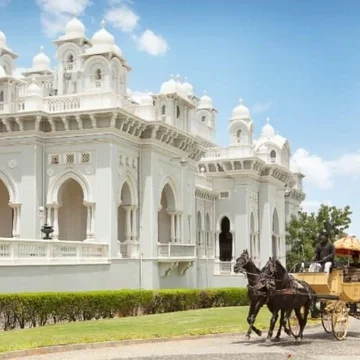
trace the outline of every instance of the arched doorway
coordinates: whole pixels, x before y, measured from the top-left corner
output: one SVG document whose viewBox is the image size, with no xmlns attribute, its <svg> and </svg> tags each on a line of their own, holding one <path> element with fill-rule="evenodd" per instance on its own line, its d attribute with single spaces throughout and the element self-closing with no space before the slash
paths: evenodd
<svg viewBox="0 0 360 360">
<path fill-rule="evenodd" d="M 123 186 L 122 186 L 120 198 L 121 202 L 118 208 L 118 241 L 123 242 L 131 239 L 133 235 L 133 227 L 136 214 L 132 206 L 134 205 L 132 199 L 130 187 L 128 183 L 124 182 Z"/>
<path fill-rule="evenodd" d="M 221 223 L 221 232 L 219 236 L 219 241 L 220 261 L 230 261 L 232 260 L 232 256 L 233 244 L 232 234 L 230 231 L 230 220 L 226 216 L 222 218 Z"/>
<path fill-rule="evenodd" d="M 275 209 L 273 214 L 272 227 L 272 255 L 273 257 L 277 257 L 280 255 L 279 252 L 279 241 L 280 237 L 279 230 L 279 222 L 277 210 Z"/>
<path fill-rule="evenodd" d="M 171 242 L 179 241 L 179 233 L 180 229 L 179 218 L 176 214 L 176 210 L 175 197 L 173 190 L 169 184 L 166 184 L 163 189 L 161 195 L 161 201 L 160 203 L 161 207 L 158 213 L 158 242 L 164 244 Z"/>
<path fill-rule="evenodd" d="M 84 199 L 84 195 L 81 187 L 77 181 L 71 178 L 62 184 L 59 190 L 58 197 L 60 206 L 58 215 L 59 227 L 59 240 L 67 240 L 82 241 L 87 238 L 87 216 L 88 212 L 87 209 L 83 203 Z"/>
<path fill-rule="evenodd" d="M 13 236 L 12 231 L 13 233 L 13 223 L 14 221 L 13 216 L 14 214 L 13 209 L 9 206 L 9 202 L 10 198 L 8 190 L 5 184 L 0 179 L 0 237 L 3 238 L 12 238 Z"/>
</svg>

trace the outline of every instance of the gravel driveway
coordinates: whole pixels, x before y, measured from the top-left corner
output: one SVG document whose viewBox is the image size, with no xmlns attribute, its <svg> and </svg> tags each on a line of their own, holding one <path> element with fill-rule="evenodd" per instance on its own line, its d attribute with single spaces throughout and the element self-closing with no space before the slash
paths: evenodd
<svg viewBox="0 0 360 360">
<path fill-rule="evenodd" d="M 283 339 L 278 343 L 264 344 L 265 337 L 260 338 L 254 337 L 249 341 L 245 341 L 243 335 L 233 335 L 182 341 L 131 345 L 122 346 L 114 348 L 89 350 L 27 357 L 28 360 L 111 360 L 129 359 L 138 360 L 151 357 L 151 360 L 184 360 L 218 360 L 222 359 L 233 360 L 286 360 L 288 354 L 292 354 L 292 360 L 356 360 L 360 360 L 360 321 L 350 318 L 350 330 L 345 341 L 334 340 L 331 335 L 326 334 L 320 326 L 307 329 L 302 343 L 294 343 L 293 339 L 283 334 Z"/>
</svg>

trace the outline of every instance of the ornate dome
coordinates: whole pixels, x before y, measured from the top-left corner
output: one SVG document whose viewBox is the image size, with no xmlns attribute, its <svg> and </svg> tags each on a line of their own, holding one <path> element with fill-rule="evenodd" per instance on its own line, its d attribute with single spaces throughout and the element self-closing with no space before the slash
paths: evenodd
<svg viewBox="0 0 360 360">
<path fill-rule="evenodd" d="M 3 66 L 0 65 L 0 78 L 5 77 L 7 76 L 5 71 L 3 67 Z"/>
<path fill-rule="evenodd" d="M 104 19 L 101 23 L 101 29 L 94 34 L 91 40 L 93 46 L 113 46 L 115 43 L 115 39 L 113 35 L 108 32 L 105 28 L 106 23 Z"/>
<path fill-rule="evenodd" d="M 7 40 L 5 35 L 1 30 L 0 33 L 0 47 L 6 47 L 6 44 Z"/>
<path fill-rule="evenodd" d="M 233 119 L 249 119 L 250 117 L 250 113 L 249 109 L 245 106 L 243 105 L 243 101 L 241 98 L 239 101 L 239 105 L 238 105 L 233 109 L 232 116 Z"/>
<path fill-rule="evenodd" d="M 36 70 L 41 70 L 50 69 L 50 62 L 51 64 L 50 58 L 43 53 L 43 46 L 41 46 L 40 51 L 40 53 L 33 58 L 33 68 Z"/>
<path fill-rule="evenodd" d="M 274 136 L 275 136 L 275 131 L 273 127 L 269 124 L 269 117 L 268 119 L 267 117 L 265 126 L 262 128 L 261 137 L 270 138 Z"/>
<path fill-rule="evenodd" d="M 171 73 L 170 78 L 170 80 L 164 82 L 161 86 L 159 94 L 167 94 L 176 93 L 176 80 L 175 82 L 174 77 Z"/>
<path fill-rule="evenodd" d="M 200 97 L 200 100 L 198 105 L 198 109 L 212 109 L 213 107 L 213 103 L 212 98 L 206 95 L 206 91 L 205 90 L 203 96 Z"/>
<path fill-rule="evenodd" d="M 42 90 L 36 82 L 34 78 L 32 78 L 32 82 L 30 84 L 27 89 L 27 95 L 36 95 L 41 96 L 42 94 Z"/>
<path fill-rule="evenodd" d="M 192 96 L 194 93 L 193 86 L 186 80 L 188 80 L 186 76 L 185 78 L 185 82 L 182 85 L 183 89 L 187 96 Z"/>
<path fill-rule="evenodd" d="M 84 37 L 85 35 L 85 27 L 81 21 L 75 16 L 66 24 L 65 29 L 65 35 L 70 38 L 77 38 Z"/>
</svg>

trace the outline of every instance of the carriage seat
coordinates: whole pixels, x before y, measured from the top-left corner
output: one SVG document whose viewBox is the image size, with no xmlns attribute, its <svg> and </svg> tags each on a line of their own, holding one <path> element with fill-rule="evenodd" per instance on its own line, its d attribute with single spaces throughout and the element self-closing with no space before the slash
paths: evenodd
<svg viewBox="0 0 360 360">
<path fill-rule="evenodd" d="M 360 268 L 352 267 L 345 267 L 343 271 L 344 276 L 343 281 L 346 282 L 360 282 Z"/>
</svg>

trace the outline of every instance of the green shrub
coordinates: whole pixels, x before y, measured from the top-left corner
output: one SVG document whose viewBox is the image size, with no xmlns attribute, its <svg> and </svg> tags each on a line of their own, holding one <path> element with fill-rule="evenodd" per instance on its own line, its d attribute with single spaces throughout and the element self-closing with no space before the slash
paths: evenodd
<svg viewBox="0 0 360 360">
<path fill-rule="evenodd" d="M 51 323 L 68 322 L 131 316 L 179 311 L 216 307 L 237 306 L 248 305 L 247 289 L 241 288 L 215 288 L 213 289 L 200 290 L 188 289 L 160 290 L 151 291 L 147 290 L 129 290 L 107 291 L 77 292 L 29 293 L 7 294 L 0 294 L 0 317 L 4 330 L 19 328 L 42 326 Z"/>
</svg>

